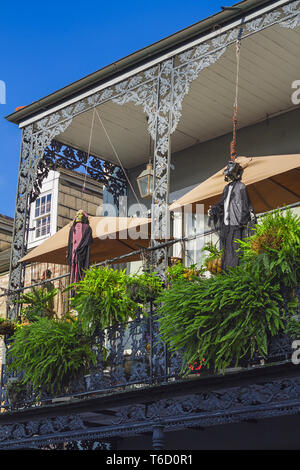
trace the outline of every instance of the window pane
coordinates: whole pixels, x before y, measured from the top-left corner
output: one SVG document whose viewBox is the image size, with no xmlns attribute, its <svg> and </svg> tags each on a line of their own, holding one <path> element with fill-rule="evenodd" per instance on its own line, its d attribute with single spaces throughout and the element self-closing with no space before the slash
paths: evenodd
<svg viewBox="0 0 300 470">
<path fill-rule="evenodd" d="M 40 237 L 41 236 L 40 229 L 41 222 L 42 221 L 38 220 L 36 226 L 36 238 Z"/>
<path fill-rule="evenodd" d="M 42 227 L 41 229 L 41 233 L 42 237 L 44 235 L 46 235 L 46 220 L 48 219 L 44 218 L 42 219 L 41 220 Z"/>
<path fill-rule="evenodd" d="M 46 209 L 46 213 L 50 212 L 51 210 L 51 194 L 48 194 L 47 197 Z"/>
<path fill-rule="evenodd" d="M 48 216 L 47 219 L 47 234 L 51 233 L 50 232 L 50 216 Z"/>
<path fill-rule="evenodd" d="M 35 217 L 38 217 L 40 214 L 40 199 L 39 197 L 36 201 L 35 206 Z"/>
<path fill-rule="evenodd" d="M 46 209 L 45 205 L 46 201 L 46 197 L 44 195 L 41 199 L 41 207 L 40 212 L 41 216 L 43 214 L 45 214 L 45 209 Z"/>
</svg>

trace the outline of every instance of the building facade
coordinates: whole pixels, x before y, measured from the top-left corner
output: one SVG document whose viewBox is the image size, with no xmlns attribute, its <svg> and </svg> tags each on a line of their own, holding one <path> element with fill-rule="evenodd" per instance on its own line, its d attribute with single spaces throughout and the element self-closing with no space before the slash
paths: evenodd
<svg viewBox="0 0 300 470">
<path fill-rule="evenodd" d="M 50 151 L 54 140 L 79 152 L 85 152 L 93 116 L 97 125 L 97 135 L 91 145 L 92 158 L 88 153 L 83 160 L 92 176 L 94 168 L 105 178 L 105 187 L 117 205 L 119 196 L 126 193 L 119 174 L 126 174 L 127 207 L 142 204 L 151 211 L 152 225 L 151 239 L 155 266 L 158 271 L 164 269 L 171 252 L 161 241 L 168 241 L 172 220 L 169 216 L 168 204 L 222 168 L 230 158 L 233 104 L 235 99 L 237 46 L 240 46 L 238 154 L 251 156 L 299 154 L 299 103 L 293 99 L 294 82 L 299 78 L 300 6 L 298 1 L 277 1 L 245 0 L 180 32 L 99 71 L 64 89 L 53 94 L 14 113 L 6 118 L 22 127 L 22 150 L 13 238 L 15 243 L 10 272 L 10 290 L 24 285 L 23 271 L 17 262 L 26 252 L 26 221 L 29 217 L 28 196 L 34 194 L 38 202 L 34 234 L 43 236 L 39 228 L 51 232 L 51 220 L 38 225 L 40 207 L 47 209 L 47 194 L 41 195 L 41 182 L 48 170 L 55 162 Z M 141 317 L 130 324 L 130 333 L 133 343 L 129 377 L 124 365 L 125 337 L 120 325 L 111 334 L 114 350 L 112 367 L 108 372 L 99 358 L 98 366 L 60 407 L 54 400 L 38 407 L 0 416 L 1 448 L 68 448 L 157 449 L 207 449 L 299 448 L 296 430 L 299 423 L 300 401 L 300 369 L 291 361 L 292 351 L 291 339 L 285 336 L 272 339 L 267 365 L 258 358 L 250 366 L 235 368 L 224 375 L 194 374 L 184 380 L 180 377 L 180 357 L 173 357 L 159 344 L 159 333 L 151 322 L 150 335 L 151 350 L 147 352 L 144 333 L 149 333 L 149 326 Z M 153 163 L 154 175 L 152 201 L 139 200 L 136 179 L 151 159 Z M 75 194 L 72 187 L 69 195 L 63 194 L 64 202 Z M 181 257 L 194 249 L 185 247 Z M 113 165 L 120 165 L 117 177 Z M 10 308 L 10 317 L 14 318 L 14 309 Z M 272 428 L 272 440 L 267 436 Z"/>
</svg>

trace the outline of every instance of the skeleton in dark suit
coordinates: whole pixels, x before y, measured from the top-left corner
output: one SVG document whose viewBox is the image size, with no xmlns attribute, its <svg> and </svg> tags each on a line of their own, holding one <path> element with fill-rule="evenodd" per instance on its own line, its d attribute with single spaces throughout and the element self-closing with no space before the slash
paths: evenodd
<svg viewBox="0 0 300 470">
<path fill-rule="evenodd" d="M 239 258 L 237 250 L 239 246 L 235 239 L 243 239 L 247 237 L 251 228 L 256 222 L 256 216 L 249 197 L 245 184 L 241 181 L 243 169 L 238 162 L 230 161 L 227 166 L 224 172 L 225 177 L 225 181 L 231 181 L 224 188 L 220 201 L 209 209 L 208 213 L 209 219 L 209 226 L 216 230 L 219 234 L 221 247 L 223 251 L 222 264 L 222 268 L 225 272 L 228 267 L 236 267 L 239 263 Z"/>
</svg>

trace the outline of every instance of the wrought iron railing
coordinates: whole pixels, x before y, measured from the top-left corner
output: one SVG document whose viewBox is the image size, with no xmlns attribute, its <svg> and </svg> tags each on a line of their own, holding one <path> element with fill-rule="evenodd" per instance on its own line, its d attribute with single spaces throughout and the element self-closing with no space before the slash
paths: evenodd
<svg viewBox="0 0 300 470">
<path fill-rule="evenodd" d="M 2 365 L 1 376 L 1 396 L 2 410 L 9 410 L 35 406 L 40 406 L 60 400 L 69 400 L 73 398 L 82 398 L 92 395 L 97 395 L 142 388 L 182 380 L 191 380 L 200 376 L 211 376 L 216 375 L 208 369 L 199 357 L 199 363 L 191 366 L 188 374 L 183 376 L 182 369 L 182 353 L 171 354 L 167 346 L 160 338 L 159 325 L 155 316 L 155 311 L 151 308 L 148 315 L 144 315 L 140 312 L 136 318 L 125 324 L 120 324 L 109 328 L 96 334 L 93 348 L 97 358 L 97 364 L 91 367 L 87 374 L 59 395 L 51 396 L 43 393 L 38 398 L 38 394 L 24 393 L 17 402 L 12 402 L 7 393 L 7 383 L 15 378 L 8 370 L 6 366 Z M 292 340 L 286 334 L 282 333 L 270 339 L 268 358 L 264 359 L 258 355 L 251 358 L 244 358 L 234 370 L 238 371 L 246 368 L 261 367 L 267 364 L 290 362 L 292 355 Z M 233 371 L 230 367 L 226 372 Z"/>
</svg>

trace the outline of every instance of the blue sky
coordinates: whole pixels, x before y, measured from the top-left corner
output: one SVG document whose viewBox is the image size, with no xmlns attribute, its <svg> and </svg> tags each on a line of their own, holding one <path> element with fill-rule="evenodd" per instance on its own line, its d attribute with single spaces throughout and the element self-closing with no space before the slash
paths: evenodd
<svg viewBox="0 0 300 470">
<path fill-rule="evenodd" d="M 1 55 L 0 79 L 6 83 L 6 104 L 0 104 L 0 159 L 1 163 L 0 182 L 0 213 L 14 217 L 15 202 L 21 133 L 17 126 L 5 120 L 5 116 L 14 111 L 16 107 L 26 105 L 51 93 L 119 59 L 197 22 L 221 10 L 221 6 L 231 5 L 235 2 L 190 0 L 114 1 L 109 2 L 87 0 L 78 2 L 52 0 L 51 2 L 23 1 L 7 1 L 1 3 L 1 24 L 0 29 Z"/>
</svg>

